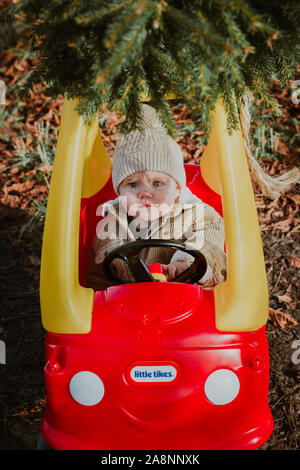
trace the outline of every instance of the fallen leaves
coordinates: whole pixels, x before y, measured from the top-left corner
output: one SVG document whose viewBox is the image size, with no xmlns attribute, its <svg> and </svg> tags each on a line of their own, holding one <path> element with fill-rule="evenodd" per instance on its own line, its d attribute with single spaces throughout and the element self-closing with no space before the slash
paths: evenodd
<svg viewBox="0 0 300 470">
<path fill-rule="evenodd" d="M 8 186 L 5 184 L 2 189 L 5 194 L 7 194 L 8 190 L 10 192 L 16 191 L 15 192 L 21 193 L 25 191 L 27 191 L 33 187 L 35 183 L 33 180 L 28 180 L 22 183 L 18 182 Z"/>
<path fill-rule="evenodd" d="M 41 165 L 41 166 L 27 172 L 19 170 L 18 166 L 7 170 L 6 174 L 3 173 L 5 180 L 1 187 L 0 198 L 0 203 L 11 208 L 24 210 L 30 206 L 34 200 L 46 197 L 47 196 L 49 185 L 47 177 L 51 173 L 52 167 L 51 165 Z M 40 181 L 41 178 L 35 178 L 38 173 L 42 174 L 43 181 Z"/>
<path fill-rule="evenodd" d="M 28 258 L 30 262 L 33 266 L 40 266 L 40 258 L 36 257 L 38 256 L 32 255 L 28 255 Z"/>
<path fill-rule="evenodd" d="M 272 323 L 282 329 L 298 325 L 298 321 L 294 318 L 293 313 L 296 308 L 297 302 L 296 298 L 292 296 L 292 286 L 295 282 L 295 279 L 291 278 L 291 269 L 300 267 L 300 260 L 296 254 L 281 254 L 274 249 L 274 256 L 267 259 L 270 266 L 268 273 L 268 280 L 270 287 L 270 300 L 272 307 L 269 308 L 269 318 Z M 296 192 L 296 188 L 292 188 L 288 193 L 284 194 L 277 200 L 270 200 L 264 197 L 256 191 L 255 198 L 260 226 L 262 232 L 268 232 L 265 238 L 273 237 L 277 241 L 286 237 L 291 238 L 300 228 L 299 206 L 300 200 L 300 195 Z M 274 175 L 284 171 L 283 166 L 274 161 L 267 171 Z M 289 269 L 290 273 L 286 274 Z"/>
<path fill-rule="evenodd" d="M 279 199 L 271 201 L 267 200 L 261 195 L 257 194 L 255 195 L 256 205 L 258 211 L 258 215 L 261 231 L 278 231 L 291 234 L 300 231 L 300 217 L 299 215 L 300 195 L 295 192 L 297 188 L 292 188 L 288 194 L 283 194 Z M 274 163 L 271 167 L 274 168 Z"/>
<path fill-rule="evenodd" d="M 282 232 L 290 232 L 295 231 L 297 230 L 294 230 L 299 228 L 300 220 L 299 218 L 295 218 L 293 215 L 290 216 L 274 222 L 270 224 L 269 229 L 272 230 L 279 230 Z"/>
<path fill-rule="evenodd" d="M 282 142 L 278 139 L 276 139 L 274 143 L 275 151 L 276 151 L 282 155 L 286 157 L 289 153 L 290 151 L 288 146 L 283 142 Z"/>
<path fill-rule="evenodd" d="M 287 194 L 287 197 L 294 202 L 298 206 L 300 206 L 300 194 Z"/>
<path fill-rule="evenodd" d="M 290 256 L 287 256 L 287 258 L 289 261 L 291 265 L 292 266 L 298 268 L 300 268 L 300 258 L 297 257 L 292 255 L 288 255 Z"/>
<path fill-rule="evenodd" d="M 287 326 L 290 325 L 294 326 L 299 325 L 297 321 L 291 314 L 282 312 L 283 311 L 272 309 L 274 308 L 269 308 L 269 318 L 272 323 L 276 326 L 278 326 L 283 329 Z"/>
<path fill-rule="evenodd" d="M 291 294 L 292 288 L 292 284 L 289 284 L 289 285 L 285 293 L 280 295 L 281 294 L 274 294 L 277 298 L 280 303 L 289 304 L 289 307 L 294 310 L 296 306 L 296 301 L 293 300 L 290 294 Z"/>
<path fill-rule="evenodd" d="M 279 301 L 279 302 L 288 303 L 292 302 L 292 298 L 289 295 L 285 294 L 281 295 L 277 294 L 275 294 Z"/>
</svg>

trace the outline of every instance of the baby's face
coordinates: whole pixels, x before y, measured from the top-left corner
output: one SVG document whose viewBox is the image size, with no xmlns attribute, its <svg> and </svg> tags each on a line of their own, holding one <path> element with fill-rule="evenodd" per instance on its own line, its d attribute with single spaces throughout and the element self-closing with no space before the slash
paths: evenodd
<svg viewBox="0 0 300 470">
<path fill-rule="evenodd" d="M 141 171 L 128 176 L 121 183 L 119 187 L 119 193 L 122 197 L 121 200 L 123 206 L 129 215 L 150 221 L 168 213 L 173 208 L 179 193 L 180 188 L 177 182 L 171 177 L 165 173 L 154 171 Z"/>
</svg>

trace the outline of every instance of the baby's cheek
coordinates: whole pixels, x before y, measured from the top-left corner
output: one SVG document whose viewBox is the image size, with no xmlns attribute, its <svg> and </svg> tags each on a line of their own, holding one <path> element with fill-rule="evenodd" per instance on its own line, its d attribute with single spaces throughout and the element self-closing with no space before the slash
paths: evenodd
<svg viewBox="0 0 300 470">
<path fill-rule="evenodd" d="M 179 191 L 176 187 L 172 187 L 170 188 L 169 188 L 162 194 L 160 200 L 161 198 L 160 204 L 164 203 L 170 206 L 172 206 L 176 201 L 179 195 Z"/>
</svg>

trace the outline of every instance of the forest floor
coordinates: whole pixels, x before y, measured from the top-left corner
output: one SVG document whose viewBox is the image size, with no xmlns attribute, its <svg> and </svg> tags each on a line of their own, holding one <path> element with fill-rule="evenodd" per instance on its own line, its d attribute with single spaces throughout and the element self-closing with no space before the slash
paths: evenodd
<svg viewBox="0 0 300 470">
<path fill-rule="evenodd" d="M 28 99 L 18 99 L 16 93 L 16 84 L 29 70 L 32 63 L 20 45 L 0 56 L 0 78 L 4 75 L 7 88 L 6 106 L 0 106 L 0 278 L 0 344 L 5 345 L 5 364 L 0 364 L 0 449 L 35 449 L 46 400 L 43 371 L 45 332 L 41 323 L 39 295 L 39 279 L 43 224 L 62 105 L 62 96 L 52 101 L 41 92 L 34 94 Z M 255 195 L 261 231 L 270 296 L 269 320 L 266 329 L 270 355 L 269 403 L 274 420 L 274 432 L 261 449 L 298 449 L 300 444 L 299 415 L 300 391 L 300 338 L 299 329 L 300 315 L 298 294 L 300 258 L 299 235 L 300 220 L 299 213 L 300 196 L 297 186 L 291 189 L 275 201 L 265 198 L 254 184 Z M 275 176 L 297 165 L 297 153 L 299 149 L 299 106 L 292 102 L 289 90 L 281 90 L 275 82 L 274 95 L 282 107 L 283 113 L 282 117 L 273 122 L 268 110 L 263 110 L 260 115 L 255 116 L 255 136 L 260 156 L 263 151 L 266 170 Z M 182 146 L 185 162 L 199 163 L 207 142 L 207 137 L 185 108 L 174 104 L 174 115 L 179 131 L 178 143 Z M 117 117 L 114 113 L 102 112 L 100 116 L 101 133 L 108 152 L 112 154 L 118 135 L 116 127 Z M 276 156 L 275 160 L 268 159 L 268 153 Z M 272 127 L 274 134 L 267 134 Z"/>
</svg>

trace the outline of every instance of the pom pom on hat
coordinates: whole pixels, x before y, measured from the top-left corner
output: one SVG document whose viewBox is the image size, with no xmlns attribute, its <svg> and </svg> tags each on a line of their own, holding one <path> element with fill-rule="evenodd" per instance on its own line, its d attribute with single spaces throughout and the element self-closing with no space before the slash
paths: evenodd
<svg viewBox="0 0 300 470">
<path fill-rule="evenodd" d="M 179 145 L 168 135 L 165 127 L 155 110 L 150 105 L 142 104 L 143 128 L 143 132 L 135 130 L 126 135 L 122 135 L 118 142 L 114 153 L 112 174 L 112 178 L 115 191 L 118 193 L 119 186 L 123 179 L 131 174 L 141 171 L 154 171 L 163 172 L 174 178 L 179 184 L 181 189 L 186 185 L 186 178 L 183 160 L 183 156 Z"/>
<path fill-rule="evenodd" d="M 148 105 L 144 104 L 142 106 L 143 119 L 143 123 L 145 128 L 154 129 L 159 129 L 163 130 L 167 133 L 167 132 L 164 125 L 158 115 L 154 108 Z"/>
</svg>

